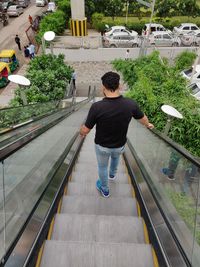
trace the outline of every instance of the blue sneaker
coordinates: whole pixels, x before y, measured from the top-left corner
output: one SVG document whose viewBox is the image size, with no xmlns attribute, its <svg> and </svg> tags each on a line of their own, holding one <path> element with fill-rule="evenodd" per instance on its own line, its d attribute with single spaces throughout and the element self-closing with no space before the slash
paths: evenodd
<svg viewBox="0 0 200 267">
<path fill-rule="evenodd" d="M 170 173 L 170 169 L 168 168 L 164 168 L 161 170 L 164 175 L 166 175 L 169 180 L 175 180 L 175 179 L 174 175 Z"/>
<path fill-rule="evenodd" d="M 101 181 L 98 179 L 96 183 L 96 187 L 98 191 L 102 194 L 103 197 L 109 197 L 109 190 L 107 191 L 103 190 L 101 186 Z"/>
<path fill-rule="evenodd" d="M 111 181 L 115 181 L 116 177 L 117 176 L 111 175 L 107 178 Z"/>
</svg>

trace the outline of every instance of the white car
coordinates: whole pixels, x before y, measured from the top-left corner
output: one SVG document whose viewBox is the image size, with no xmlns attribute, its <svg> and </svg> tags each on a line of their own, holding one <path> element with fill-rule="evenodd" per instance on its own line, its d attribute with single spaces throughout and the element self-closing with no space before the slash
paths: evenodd
<svg viewBox="0 0 200 267">
<path fill-rule="evenodd" d="M 18 16 L 24 12 L 22 7 L 21 7 L 17 5 L 11 5 L 13 6 L 9 6 L 8 10 L 7 8 L 7 13 L 9 17 L 14 16 Z"/>
<path fill-rule="evenodd" d="M 145 23 L 144 29 L 142 31 L 142 36 L 144 36 L 148 35 L 148 31 L 150 35 L 151 34 L 154 32 L 162 32 L 160 31 L 164 32 L 171 33 L 171 31 L 165 28 L 163 25 L 155 23 L 149 24 L 151 23 L 147 23 L 146 25 Z M 151 28 L 150 26 L 151 24 Z"/>
<path fill-rule="evenodd" d="M 200 30 L 195 32 L 191 31 L 190 32 L 186 34 L 181 36 L 181 40 L 183 45 L 188 46 L 196 46 L 200 45 Z"/>
<path fill-rule="evenodd" d="M 137 47 L 140 45 L 140 41 L 138 37 L 133 36 L 129 33 L 125 32 L 116 32 L 118 33 L 114 33 L 110 36 L 107 36 L 103 38 L 103 46 L 105 47 L 116 48 L 120 47 L 121 48 L 126 48 Z"/>
<path fill-rule="evenodd" d="M 40 6 L 44 7 L 47 3 L 46 0 L 36 0 L 36 6 L 40 7 Z"/>
<path fill-rule="evenodd" d="M 195 32 L 200 30 L 196 24 L 190 23 L 182 23 L 180 26 L 176 27 L 174 27 L 173 32 L 177 35 L 183 35 L 189 33 L 191 31 Z"/>
<path fill-rule="evenodd" d="M 48 4 L 47 11 L 50 12 L 55 12 L 56 10 L 55 2 L 49 2 Z"/>
<path fill-rule="evenodd" d="M 200 65 L 196 65 L 196 67 L 194 73 L 193 72 L 192 74 L 193 70 L 194 67 L 191 68 L 187 70 L 182 71 L 181 74 L 181 75 L 189 81 L 191 82 L 189 83 L 200 82 Z M 192 76 L 193 73 L 193 78 Z"/>
<path fill-rule="evenodd" d="M 114 26 L 106 30 L 105 34 L 106 38 L 108 36 L 110 36 L 114 33 L 128 33 L 133 36 L 138 36 L 138 33 L 135 31 L 130 31 L 124 26 Z"/>
<path fill-rule="evenodd" d="M 200 83 L 193 83 L 189 85 L 188 88 L 191 92 L 192 95 L 198 100 L 200 100 Z"/>
<path fill-rule="evenodd" d="M 180 46 L 181 44 L 181 39 L 178 37 L 166 32 L 160 31 L 161 32 L 157 31 L 159 32 L 153 32 L 149 37 L 149 42 L 151 45 L 160 46 L 166 46 L 164 47 L 173 46 Z"/>
</svg>

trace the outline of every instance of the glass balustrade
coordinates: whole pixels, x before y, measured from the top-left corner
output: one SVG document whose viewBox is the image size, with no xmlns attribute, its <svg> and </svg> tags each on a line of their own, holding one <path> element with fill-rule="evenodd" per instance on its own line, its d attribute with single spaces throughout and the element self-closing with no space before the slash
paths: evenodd
<svg viewBox="0 0 200 267">
<path fill-rule="evenodd" d="M 0 258 L 2 258 L 5 252 L 16 237 L 45 188 L 52 178 L 56 169 L 60 163 L 61 159 L 65 154 L 67 148 L 69 151 L 68 145 L 77 133 L 80 126 L 84 120 L 91 104 L 89 102 L 81 109 L 73 113 L 55 126 L 51 128 L 5 159 L 0 166 Z M 46 119 L 48 124 L 48 116 Z"/>
<path fill-rule="evenodd" d="M 200 165 L 194 163 L 185 157 L 157 136 L 136 121 L 133 121 L 129 129 L 128 137 L 135 151 L 136 156 L 144 173 L 148 176 L 147 181 L 157 200 L 160 206 L 168 220 L 178 240 L 186 253 L 189 260 L 194 267 L 200 267 L 200 216 L 199 195 Z"/>
</svg>

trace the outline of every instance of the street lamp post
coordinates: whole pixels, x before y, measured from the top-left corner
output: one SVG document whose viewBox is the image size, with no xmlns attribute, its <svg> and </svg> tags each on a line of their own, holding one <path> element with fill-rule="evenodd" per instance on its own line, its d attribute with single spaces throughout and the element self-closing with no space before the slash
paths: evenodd
<svg viewBox="0 0 200 267">
<path fill-rule="evenodd" d="M 161 109 L 165 114 L 167 114 L 168 117 L 167 122 L 164 129 L 164 134 L 167 136 L 169 132 L 173 118 L 183 119 L 183 115 L 177 110 L 173 107 L 168 105 L 163 105 L 162 104 Z"/>
<path fill-rule="evenodd" d="M 10 81 L 15 83 L 19 85 L 20 89 L 20 93 L 23 103 L 23 105 L 27 105 L 28 103 L 27 104 L 27 100 L 24 90 L 25 90 L 25 86 L 30 86 L 30 80 L 25 77 L 21 75 L 9 75 L 8 78 Z"/>
<path fill-rule="evenodd" d="M 50 43 L 50 49 L 52 56 L 53 54 L 53 48 L 51 40 L 52 41 L 53 41 L 55 37 L 55 33 L 52 31 L 47 31 L 49 32 L 45 32 L 43 37 L 44 45 L 43 43 L 44 55 L 45 53 L 45 41 L 51 42 Z"/>
<path fill-rule="evenodd" d="M 129 1 L 127 1 L 126 4 L 126 24 L 127 26 L 128 16 L 128 11 L 129 5 Z"/>
</svg>

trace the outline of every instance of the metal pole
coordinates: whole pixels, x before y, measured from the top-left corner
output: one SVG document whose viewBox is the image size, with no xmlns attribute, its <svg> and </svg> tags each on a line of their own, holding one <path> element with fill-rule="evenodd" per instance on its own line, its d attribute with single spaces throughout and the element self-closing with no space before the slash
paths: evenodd
<svg viewBox="0 0 200 267">
<path fill-rule="evenodd" d="M 43 35 L 41 39 L 42 41 L 42 53 L 45 54 L 46 53 L 45 44 L 45 40 Z"/>
<path fill-rule="evenodd" d="M 126 24 L 127 26 L 128 14 L 129 1 L 127 1 L 126 6 Z"/>
<path fill-rule="evenodd" d="M 27 99 L 25 94 L 24 89 L 20 84 L 19 86 L 20 90 L 20 94 L 23 102 L 23 105 L 27 105 L 28 103 L 27 104 Z"/>
<path fill-rule="evenodd" d="M 50 49 L 52 56 L 53 54 L 53 45 L 51 41 L 50 43 Z"/>
<path fill-rule="evenodd" d="M 169 132 L 171 125 L 172 119 L 169 115 L 167 121 L 167 122 L 164 129 L 164 134 L 167 136 Z"/>
<path fill-rule="evenodd" d="M 153 0 L 152 2 L 151 11 L 151 15 L 149 25 L 149 30 L 147 31 L 147 35 L 144 36 L 144 39 L 141 46 L 140 53 L 139 52 L 140 56 L 145 56 L 147 53 L 147 47 L 146 45 L 148 44 L 149 38 L 151 27 L 153 17 L 154 13 L 155 4 L 156 0 Z"/>
<path fill-rule="evenodd" d="M 191 82 L 193 78 L 196 68 L 197 65 L 199 61 L 200 57 L 200 47 L 198 47 L 197 54 L 197 56 L 194 63 L 191 76 L 190 81 Z"/>
</svg>

